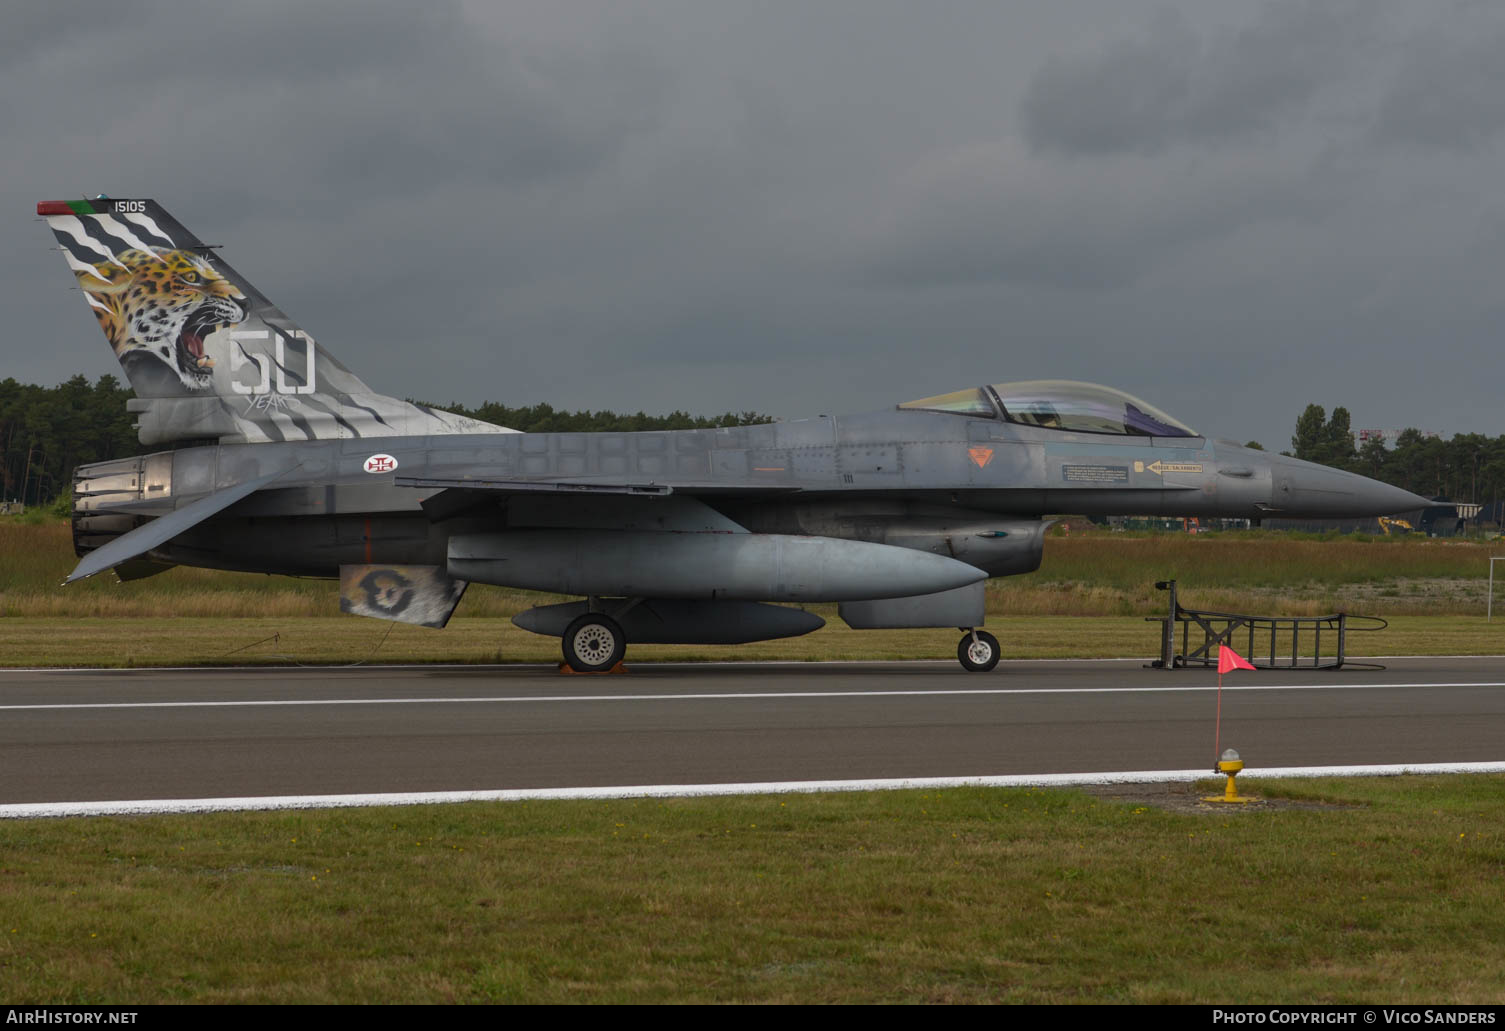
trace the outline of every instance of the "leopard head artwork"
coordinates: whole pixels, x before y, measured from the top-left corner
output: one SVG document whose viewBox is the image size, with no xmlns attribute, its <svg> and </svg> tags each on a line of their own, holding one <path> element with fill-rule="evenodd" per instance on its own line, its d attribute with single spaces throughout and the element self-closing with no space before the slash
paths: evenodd
<svg viewBox="0 0 1505 1031">
<path fill-rule="evenodd" d="M 190 391 L 210 388 L 215 360 L 205 353 L 205 338 L 221 327 L 242 322 L 248 315 L 244 293 L 215 270 L 205 258 L 188 251 L 153 248 L 150 252 L 133 248 L 115 255 L 114 260 L 78 271 L 76 276 L 119 360 L 145 353 L 163 361 Z"/>
</svg>

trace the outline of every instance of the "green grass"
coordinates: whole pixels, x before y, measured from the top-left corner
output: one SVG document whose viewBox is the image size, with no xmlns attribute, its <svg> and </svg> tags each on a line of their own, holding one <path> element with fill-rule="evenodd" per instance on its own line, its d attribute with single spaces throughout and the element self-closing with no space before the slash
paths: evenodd
<svg viewBox="0 0 1505 1031">
<path fill-rule="evenodd" d="M 0 665 L 129 667 L 193 665 L 393 663 L 532 663 L 561 661 L 558 639 L 527 633 L 502 617 L 458 617 L 443 631 L 346 616 L 251 618 L 150 618 L 113 616 L 94 618 L 0 618 Z M 632 645 L 627 662 L 686 661 L 831 661 L 932 659 L 955 661 L 958 633 L 947 628 L 854 632 L 839 621 L 832 606 L 814 606 L 829 620 L 826 629 L 798 638 L 734 646 Z M 1090 616 L 1004 616 L 994 613 L 987 626 L 1001 639 L 1005 659 L 1150 657 L 1158 655 L 1159 627 L 1138 617 Z M 1348 655 L 1352 658 L 1368 655 L 1495 655 L 1505 653 L 1505 617 L 1489 623 L 1481 616 L 1392 616 L 1389 628 L 1373 634 L 1350 634 Z"/>
<path fill-rule="evenodd" d="M 0 823 L 0 993 L 10 1002 L 1152 1002 L 1505 1002 L 1505 778 L 1481 776 L 1260 783 L 1256 793 L 1340 803 L 1326 807 L 1184 812 L 1097 799 L 1081 792 L 977 789 L 703 799 L 546 802 Z"/>
<path fill-rule="evenodd" d="M 1341 611 L 1389 614 L 1483 614 L 1491 555 L 1505 554 L 1500 542 L 1396 537 L 1391 538 L 1315 537 L 1264 532 L 1189 535 L 1169 533 L 1136 535 L 1100 532 L 1048 538 L 1042 569 L 1025 577 L 1009 578 L 991 583 L 1004 609 L 1103 615 L 1159 612 L 1165 596 L 1153 588 L 1154 581 L 1174 579 L 1186 607 L 1269 615 L 1320 615 Z M 1056 595 L 1055 608 L 1039 595 Z"/>
</svg>

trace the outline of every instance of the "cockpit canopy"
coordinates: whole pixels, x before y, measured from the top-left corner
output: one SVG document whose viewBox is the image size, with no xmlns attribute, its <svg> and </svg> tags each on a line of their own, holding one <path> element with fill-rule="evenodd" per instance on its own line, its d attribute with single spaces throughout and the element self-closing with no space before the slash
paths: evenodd
<svg viewBox="0 0 1505 1031">
<path fill-rule="evenodd" d="M 898 408 L 944 412 L 987 418 L 999 418 L 1017 424 L 1076 432 L 1167 437 L 1196 437 L 1198 433 L 1155 407 L 1121 391 L 1094 384 L 1062 380 L 1039 380 L 988 385 L 902 403 Z"/>
</svg>

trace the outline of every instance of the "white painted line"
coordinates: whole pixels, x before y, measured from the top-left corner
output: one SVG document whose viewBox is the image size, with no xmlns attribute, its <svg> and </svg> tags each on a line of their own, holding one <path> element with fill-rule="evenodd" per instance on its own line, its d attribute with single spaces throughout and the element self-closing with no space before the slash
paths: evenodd
<svg viewBox="0 0 1505 1031">
<path fill-rule="evenodd" d="M 1078 688 L 923 689 L 866 691 L 756 692 L 508 696 L 229 700 L 201 701 L 47 703 L 0 704 L 0 711 L 95 710 L 343 706 L 498 704 L 657 701 L 860 698 L 893 697 L 988 696 L 1185 693 L 1215 693 L 1220 689 L 1215 685 Z M 1428 688 L 1505 688 L 1505 681 L 1486 682 L 1442 682 L 1223 686 L 1223 693 L 1378 690 Z"/>
<path fill-rule="evenodd" d="M 410 663 L 380 665 L 372 664 L 359 666 L 331 664 L 278 665 L 270 664 L 248 665 L 209 665 L 154 667 L 147 666 L 117 667 L 92 666 L 82 667 L 0 667 L 0 676 L 13 673 L 52 673 L 124 675 L 158 673 L 230 673 L 237 672 L 270 673 L 303 673 L 318 675 L 341 672 L 355 674 L 378 672 L 475 671 L 515 671 L 533 669 L 541 671 L 555 671 L 558 663 L 477 664 L 457 663 Z"/>
<path fill-rule="evenodd" d="M 0 819 L 304 809 L 547 800 L 683 797 L 979 787 L 1055 787 L 1210 780 L 1217 778 L 1206 769 L 1189 770 L 785 782 L 520 789 L 505 790 L 289 796 L 7 804 L 0 806 Z M 1505 773 L 1505 762 L 1474 762 L 1278 768 L 1243 771 L 1242 779 L 1300 778 L 1460 773 Z"/>
<path fill-rule="evenodd" d="M 455 671 L 490 672 L 555 671 L 557 663 L 415 663 L 371 664 L 356 666 L 335 664 L 273 665 L 215 665 L 148 667 L 0 667 L 0 677 L 10 673 L 89 673 L 112 674 L 253 672 L 268 673 L 306 673 L 311 674 L 379 672 L 434 672 Z M 951 659 L 833 660 L 766 660 L 747 659 L 707 661 L 669 660 L 630 663 L 633 669 L 663 669 L 789 667 L 819 668 L 838 666 L 930 666 L 953 669 L 957 664 Z M 1145 664 L 1159 657 L 1147 655 L 1143 657 L 1002 659 L 1000 667 L 1044 664 L 1129 663 Z M 1449 654 L 1445 655 L 1350 655 L 1345 657 L 1347 663 L 1360 664 L 1369 659 L 1415 660 L 1455 660 L 1498 659 L 1505 663 L 1505 654 Z M 1273 673 L 1302 671 L 1298 670 L 1267 670 Z"/>
<path fill-rule="evenodd" d="M 1389 655 L 1345 656 L 1345 661 L 1357 661 L 1365 659 L 1498 659 L 1505 660 L 1505 655 L 1489 653 L 1483 654 L 1458 654 L 1436 655 Z"/>
<path fill-rule="evenodd" d="M 271 665 L 140 667 L 0 667 L 0 679 L 9 674 L 92 674 L 121 675 L 167 673 L 228 673 L 303 674 L 321 676 L 329 674 L 456 672 L 488 673 L 558 673 L 558 662 L 500 663 L 424 663 L 352 666 L 335 664 Z M 805 660 L 629 661 L 629 671 L 693 670 L 707 668 L 725 668 L 754 670 L 767 667 L 821 669 L 836 667 L 926 667 L 960 670 L 955 660 L 895 659 L 891 660 Z M 1012 659 L 1000 660 L 1000 666 L 1017 665 L 1084 663 L 1132 663 L 1144 668 L 1152 657 L 1139 658 Z"/>
<path fill-rule="evenodd" d="M 147 666 L 119 667 L 92 666 L 84 667 L 0 667 L 0 675 L 8 673 L 82 673 L 127 674 L 176 672 L 239 672 L 330 673 L 454 671 L 490 672 L 511 672 L 532 670 L 556 672 L 558 662 L 478 663 L 430 663 L 414 662 L 362 665 L 309 663 L 298 665 L 209 665 L 154 667 Z M 667 669 L 787 667 L 817 668 L 839 666 L 930 666 L 952 669 L 958 665 L 953 659 L 805 660 L 740 659 L 736 660 L 664 660 L 631 662 L 632 669 Z M 1140 657 L 1001 659 L 1000 666 L 1064 663 L 1146 663 L 1159 656 Z M 1479 658 L 1484 656 L 1457 656 L 1461 658 Z"/>
</svg>

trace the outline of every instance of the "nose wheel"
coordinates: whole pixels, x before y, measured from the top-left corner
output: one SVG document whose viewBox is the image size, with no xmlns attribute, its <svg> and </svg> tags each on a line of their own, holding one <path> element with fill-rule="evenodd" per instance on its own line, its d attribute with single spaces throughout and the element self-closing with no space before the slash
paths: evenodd
<svg viewBox="0 0 1505 1031">
<path fill-rule="evenodd" d="M 587 613 L 572 621 L 562 636 L 563 659 L 576 672 L 605 672 L 620 662 L 625 652 L 626 640 L 621 627 L 616 621 L 600 613 Z"/>
<path fill-rule="evenodd" d="M 987 672 L 995 668 L 1001 657 L 1000 645 L 996 638 L 988 632 L 974 629 L 966 632 L 958 644 L 958 658 L 962 666 L 969 672 Z"/>
</svg>

